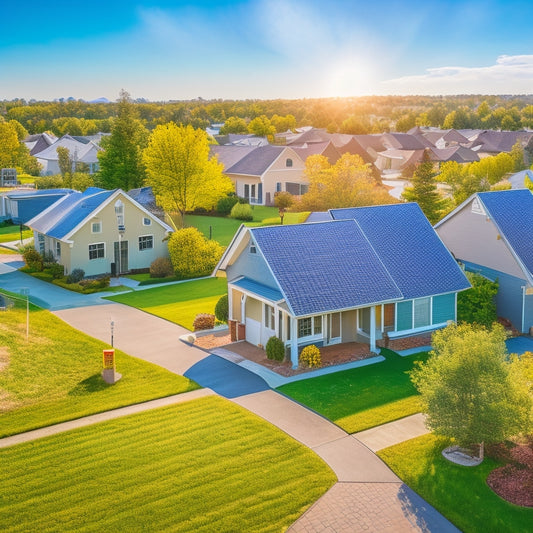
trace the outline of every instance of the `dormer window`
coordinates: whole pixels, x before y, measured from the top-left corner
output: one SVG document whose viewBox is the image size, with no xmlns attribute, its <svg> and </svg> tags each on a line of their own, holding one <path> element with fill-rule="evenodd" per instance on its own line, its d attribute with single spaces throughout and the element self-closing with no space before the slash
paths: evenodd
<svg viewBox="0 0 533 533">
<path fill-rule="evenodd" d="M 91 233 L 95 234 L 96 233 L 101 233 L 102 231 L 102 225 L 101 221 L 93 221 L 91 225 Z"/>
<path fill-rule="evenodd" d="M 143 226 L 150 226 L 152 222 L 151 218 L 145 217 L 143 219 Z"/>
<path fill-rule="evenodd" d="M 291 167 L 293 166 L 293 162 L 292 159 L 288 158 L 286 160 L 286 167 Z"/>
</svg>

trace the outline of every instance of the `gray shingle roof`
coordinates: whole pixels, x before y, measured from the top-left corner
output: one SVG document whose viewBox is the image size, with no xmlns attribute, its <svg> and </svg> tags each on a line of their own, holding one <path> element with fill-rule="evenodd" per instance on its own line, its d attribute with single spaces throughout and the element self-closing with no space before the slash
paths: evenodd
<svg viewBox="0 0 533 533">
<path fill-rule="evenodd" d="M 225 169 L 226 173 L 257 176 L 261 176 L 266 171 L 285 149 L 285 147 L 268 145 L 257 147 L 252 151 L 244 156 L 231 166 Z"/>
</svg>

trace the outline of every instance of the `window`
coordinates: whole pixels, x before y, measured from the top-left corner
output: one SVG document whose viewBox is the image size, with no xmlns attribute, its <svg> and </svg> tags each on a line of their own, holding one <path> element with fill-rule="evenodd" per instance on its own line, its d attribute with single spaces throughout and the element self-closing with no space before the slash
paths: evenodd
<svg viewBox="0 0 533 533">
<path fill-rule="evenodd" d="M 276 192 L 281 192 L 282 190 L 282 184 L 281 182 L 277 182 L 276 185 Z"/>
<path fill-rule="evenodd" d="M 95 234 L 96 233 L 101 233 L 102 231 L 102 226 L 100 221 L 96 221 L 91 223 L 91 233 Z"/>
<path fill-rule="evenodd" d="M 322 318 L 321 316 L 317 316 L 315 317 L 314 318 L 314 334 L 317 335 L 322 333 Z"/>
<path fill-rule="evenodd" d="M 309 317 L 307 318 L 299 319 L 298 322 L 298 338 L 306 337 L 312 335 L 312 319 L 313 318 Z"/>
<path fill-rule="evenodd" d="M 293 162 L 292 159 L 288 158 L 287 160 L 286 158 L 286 167 L 291 167 L 293 166 Z"/>
<path fill-rule="evenodd" d="M 430 309 L 431 299 L 429 298 L 414 299 L 414 328 L 429 326 L 431 323 L 431 318 Z"/>
<path fill-rule="evenodd" d="M 143 225 L 146 226 L 150 226 L 152 222 L 151 218 L 145 217 L 143 219 Z"/>
<path fill-rule="evenodd" d="M 38 243 L 39 253 L 43 254 L 45 251 L 45 237 L 43 234 L 39 233 L 38 236 Z"/>
<path fill-rule="evenodd" d="M 59 258 L 61 257 L 61 246 L 60 241 L 56 241 L 55 244 L 56 257 Z"/>
<path fill-rule="evenodd" d="M 139 239 L 139 250 L 141 251 L 154 248 L 153 247 L 153 238 L 152 234 L 147 236 L 140 236 Z"/>
<path fill-rule="evenodd" d="M 264 324 L 266 328 L 273 330 L 275 329 L 275 321 L 274 308 L 268 304 L 264 304 Z"/>
<path fill-rule="evenodd" d="M 93 244 L 89 244 L 89 260 L 97 259 L 106 257 L 105 256 L 105 244 L 103 243 L 97 243 Z"/>
<path fill-rule="evenodd" d="M 249 253 L 254 254 L 256 254 L 257 253 L 256 246 L 254 243 L 251 243 L 249 249 Z"/>
</svg>

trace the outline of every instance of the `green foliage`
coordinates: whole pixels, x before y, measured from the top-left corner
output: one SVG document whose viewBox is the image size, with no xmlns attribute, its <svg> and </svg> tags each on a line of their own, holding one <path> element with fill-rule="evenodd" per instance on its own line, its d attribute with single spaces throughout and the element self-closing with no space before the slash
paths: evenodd
<svg viewBox="0 0 533 533">
<path fill-rule="evenodd" d="M 294 521 L 336 481 L 335 475 L 315 453 L 260 418 L 231 402 L 215 395 L 98 424 L 1 450 L 3 504 L 0 523 L 1 531 L 14 531 L 13 516 L 17 516 L 17 528 L 21 531 L 86 531 L 93 523 L 98 531 L 116 531 L 233 532 L 286 531 Z M 151 389 L 160 381 L 146 365 L 147 386 Z M 123 381 L 131 375 L 125 372 L 121 382 L 104 388 L 103 395 L 123 388 Z M 172 375 L 175 381 L 184 380 L 181 376 Z M 103 391 L 96 391 L 93 396 L 101 396 Z"/>
<path fill-rule="evenodd" d="M 417 202 L 431 224 L 434 224 L 441 218 L 444 206 L 442 197 L 438 191 L 436 182 L 434 178 L 435 174 L 434 165 L 430 158 L 429 150 L 425 149 L 423 155 L 422 162 L 416 167 L 411 180 L 412 187 L 406 187 L 402 195 L 403 199 L 409 202 Z"/>
<path fill-rule="evenodd" d="M 225 216 L 229 215 L 233 206 L 239 202 L 239 198 L 233 193 L 231 193 L 226 196 L 219 199 L 217 203 L 216 210 L 220 215 Z"/>
<path fill-rule="evenodd" d="M 224 323 L 227 323 L 229 315 L 229 307 L 228 294 L 224 294 L 218 301 L 215 307 L 214 313 L 217 320 Z"/>
<path fill-rule="evenodd" d="M 70 152 L 67 147 L 59 146 L 56 150 L 58 157 L 58 165 L 63 179 L 68 187 L 70 180 L 73 168 L 73 161 L 70 155 Z"/>
<path fill-rule="evenodd" d="M 299 356 L 299 362 L 310 368 L 314 368 L 322 366 L 321 354 L 318 347 L 314 345 L 310 345 L 303 348 Z"/>
<path fill-rule="evenodd" d="M 42 271 L 44 267 L 44 263 L 42 255 L 36 250 L 32 247 L 28 247 L 23 251 L 22 256 L 26 266 L 33 270 Z"/>
<path fill-rule="evenodd" d="M 483 443 L 495 443 L 527 431 L 530 424 L 531 400 L 526 391 L 513 377 L 505 346 L 506 333 L 501 325 L 495 323 L 491 329 L 465 323 L 458 325 L 451 325 L 434 333 L 432 340 L 433 349 L 427 362 L 411 372 L 411 378 L 420 395 L 428 426 L 438 435 L 455 439 L 460 446 L 469 447 L 475 444 L 481 444 L 480 456 L 483 456 Z"/>
<path fill-rule="evenodd" d="M 216 265 L 222 254 L 223 248 L 215 241 L 206 239 L 196 228 L 191 227 L 178 230 L 172 234 L 168 242 L 168 246 L 171 260 L 176 276 L 180 279 L 189 279 L 208 275 L 212 273 Z"/>
<path fill-rule="evenodd" d="M 108 189 L 121 188 L 127 191 L 133 188 L 139 187 L 144 183 L 145 171 L 142 159 L 142 151 L 147 146 L 148 132 L 139 119 L 138 109 L 132 102 L 129 94 L 125 91 L 121 91 L 119 100 L 117 105 L 118 115 L 113 124 L 111 135 L 102 139 L 101 145 L 104 150 L 98 152 L 98 158 L 100 166 L 99 181 L 101 186 Z"/>
<path fill-rule="evenodd" d="M 214 328 L 215 322 L 215 315 L 206 313 L 201 313 L 195 316 L 193 323 L 193 331 L 209 330 Z"/>
<path fill-rule="evenodd" d="M 232 116 L 228 117 L 223 126 L 220 130 L 220 135 L 235 134 L 244 134 L 248 133 L 248 127 L 245 120 L 239 117 Z"/>
<path fill-rule="evenodd" d="M 52 275 L 53 279 L 59 279 L 63 277 L 64 275 L 64 266 L 58 263 L 54 263 L 48 267 L 48 269 Z"/>
<path fill-rule="evenodd" d="M 70 187 L 77 191 L 83 192 L 90 187 L 96 186 L 95 185 L 94 177 L 87 173 L 77 172 L 72 174 L 71 182 Z"/>
<path fill-rule="evenodd" d="M 284 216 L 287 210 L 294 204 L 294 200 L 293 196 L 289 193 L 285 191 L 279 191 L 274 194 L 274 204 L 278 209 L 281 220 L 281 224 L 283 224 Z"/>
<path fill-rule="evenodd" d="M 248 221 L 252 221 L 254 217 L 252 207 L 248 204 L 236 203 L 232 208 L 230 213 L 230 217 L 237 220 Z"/>
<path fill-rule="evenodd" d="M 458 293 L 457 300 L 457 317 L 459 322 L 475 323 L 489 327 L 497 320 L 497 316 L 495 298 L 498 291 L 498 282 L 490 280 L 476 273 L 466 272 L 466 275 L 472 286 L 470 289 Z"/>
<path fill-rule="evenodd" d="M 37 177 L 35 180 L 35 185 L 36 189 L 41 189 L 39 190 L 48 189 L 52 189 L 61 188 L 64 186 L 63 177 L 60 175 L 49 176 Z"/>
<path fill-rule="evenodd" d="M 533 191 L 533 182 L 527 174 L 524 179 L 524 186 L 531 191 Z"/>
<path fill-rule="evenodd" d="M 266 115 L 262 115 L 257 117 L 250 121 L 248 125 L 248 132 L 260 137 L 268 137 L 272 138 L 276 132 L 276 130 Z"/>
<path fill-rule="evenodd" d="M 73 269 L 69 275 L 68 274 L 66 282 L 70 284 L 77 283 L 78 283 L 84 278 L 85 274 L 84 270 L 79 268 L 75 269 Z"/>
<path fill-rule="evenodd" d="M 285 358 L 285 348 L 284 344 L 282 340 L 275 336 L 271 336 L 268 340 L 265 347 L 266 354 L 268 359 L 274 360 L 281 361 Z"/>
<path fill-rule="evenodd" d="M 151 134 L 148 146 L 143 153 L 143 160 L 146 166 L 147 184 L 151 186 L 159 204 L 167 212 L 178 212 L 183 219 L 185 212 L 201 208 L 209 211 L 214 209 L 218 201 L 234 190 L 231 180 L 222 173 L 223 167 L 216 158 L 211 158 L 209 154 L 209 146 L 206 132 L 189 126 L 177 126 L 174 122 L 157 127 Z"/>
<path fill-rule="evenodd" d="M 150 266 L 150 278 L 162 278 L 169 277 L 174 275 L 174 271 L 170 259 L 166 257 L 159 257 L 152 262 Z"/>
</svg>

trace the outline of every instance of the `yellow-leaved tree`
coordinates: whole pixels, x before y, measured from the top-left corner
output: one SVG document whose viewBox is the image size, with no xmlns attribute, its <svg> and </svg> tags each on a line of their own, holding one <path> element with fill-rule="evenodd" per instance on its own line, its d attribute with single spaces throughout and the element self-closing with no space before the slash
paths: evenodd
<svg viewBox="0 0 533 533">
<path fill-rule="evenodd" d="M 222 173 L 224 167 L 216 159 L 209 156 L 208 136 L 204 130 L 194 129 L 191 125 L 179 126 L 172 122 L 167 124 L 157 126 L 151 134 L 147 148 L 143 151 L 143 160 L 145 164 L 147 176 L 146 183 L 151 187 L 159 205 L 166 211 L 180 213 L 182 221 L 185 213 L 200 207 L 211 211 L 216 205 L 218 200 L 234 190 L 231 180 Z"/>
</svg>

